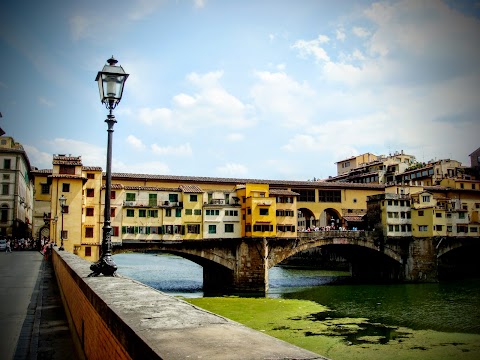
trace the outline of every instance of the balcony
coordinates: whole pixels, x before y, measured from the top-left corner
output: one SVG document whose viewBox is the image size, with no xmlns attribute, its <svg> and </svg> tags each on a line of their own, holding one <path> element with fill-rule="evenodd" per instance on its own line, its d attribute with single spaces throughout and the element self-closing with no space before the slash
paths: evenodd
<svg viewBox="0 0 480 360">
<path fill-rule="evenodd" d="M 173 208 L 178 207 L 182 207 L 183 209 L 183 202 L 181 202 L 175 201 L 177 202 L 171 201 L 163 201 L 161 205 L 161 206 L 166 207 Z"/>
<path fill-rule="evenodd" d="M 163 207 L 167 206 L 168 207 L 183 207 L 183 202 L 158 201 L 160 202 L 146 200 L 142 201 L 123 201 L 123 206 L 126 207 L 133 207 L 154 208 L 158 208 L 163 206 Z"/>
</svg>

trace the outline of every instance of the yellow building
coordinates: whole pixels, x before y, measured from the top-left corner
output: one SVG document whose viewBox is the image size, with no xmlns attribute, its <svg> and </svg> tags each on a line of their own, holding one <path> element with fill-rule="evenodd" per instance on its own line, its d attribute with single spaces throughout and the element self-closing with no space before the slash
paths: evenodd
<svg viewBox="0 0 480 360">
<path fill-rule="evenodd" d="M 441 185 L 431 186 L 394 186 L 385 188 L 385 193 L 368 197 L 368 216 L 371 228 L 376 224 L 380 226 L 384 236 L 390 237 L 399 236 L 411 236 L 417 238 L 426 238 L 451 236 L 456 237 L 479 237 L 480 231 L 480 181 L 461 179 L 443 179 Z"/>
<path fill-rule="evenodd" d="M 275 197 L 269 197 L 269 184 L 258 184 L 248 183 L 238 188 L 237 192 L 242 204 L 242 236 L 251 237 L 275 237 L 277 232 L 276 213 L 276 201 Z"/>
</svg>

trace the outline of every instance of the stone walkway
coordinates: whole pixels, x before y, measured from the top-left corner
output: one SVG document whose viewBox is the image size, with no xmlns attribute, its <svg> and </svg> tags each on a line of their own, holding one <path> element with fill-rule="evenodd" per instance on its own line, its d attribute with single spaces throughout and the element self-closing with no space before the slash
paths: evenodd
<svg viewBox="0 0 480 360">
<path fill-rule="evenodd" d="M 76 359 L 73 343 L 51 263 L 44 260 L 41 253 L 34 251 L 17 251 L 10 253 L 0 253 L 0 305 L 0 326 L 2 333 L 0 340 L 0 353 L 3 359 L 12 359 L 16 360 L 35 359 L 49 360 Z"/>
</svg>

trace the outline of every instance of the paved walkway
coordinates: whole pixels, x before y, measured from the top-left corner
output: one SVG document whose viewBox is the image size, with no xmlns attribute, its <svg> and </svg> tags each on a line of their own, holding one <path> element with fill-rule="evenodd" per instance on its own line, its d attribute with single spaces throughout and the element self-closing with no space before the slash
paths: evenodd
<svg viewBox="0 0 480 360">
<path fill-rule="evenodd" d="M 11 253 L 0 253 L 0 358 L 7 360 L 12 359 L 16 360 L 33 359 L 51 360 L 75 359 L 73 343 L 51 264 L 43 260 L 43 256 L 39 252 L 33 251 L 15 251 Z"/>
</svg>

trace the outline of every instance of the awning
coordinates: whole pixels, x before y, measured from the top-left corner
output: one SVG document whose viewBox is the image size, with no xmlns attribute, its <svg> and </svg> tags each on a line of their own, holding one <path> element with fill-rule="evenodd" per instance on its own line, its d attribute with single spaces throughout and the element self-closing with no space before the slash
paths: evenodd
<svg viewBox="0 0 480 360">
<path fill-rule="evenodd" d="M 363 220 L 364 215 L 347 215 L 342 217 L 342 218 L 348 222 L 362 222 Z"/>
</svg>

